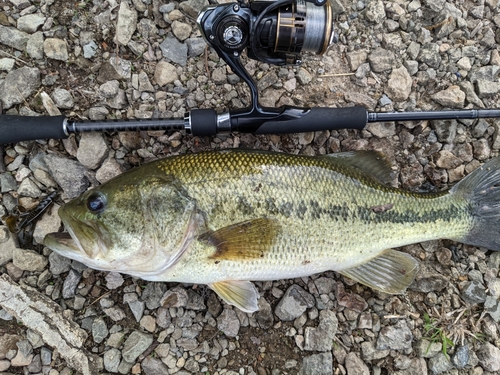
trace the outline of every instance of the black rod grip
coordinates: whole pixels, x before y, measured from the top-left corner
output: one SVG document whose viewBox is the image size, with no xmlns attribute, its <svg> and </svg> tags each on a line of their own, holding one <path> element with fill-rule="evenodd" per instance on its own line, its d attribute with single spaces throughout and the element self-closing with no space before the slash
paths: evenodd
<svg viewBox="0 0 500 375">
<path fill-rule="evenodd" d="M 326 108 L 318 107 L 312 108 L 305 114 L 299 118 L 282 121 L 274 121 L 272 120 L 264 122 L 259 128 L 255 130 L 255 134 L 278 134 L 308 132 L 341 129 L 363 129 L 367 123 L 367 109 L 358 105 L 353 107 L 339 108 Z"/>
<path fill-rule="evenodd" d="M 69 136 L 64 132 L 64 126 L 65 116 L 42 116 L 44 117 L 30 116 L 0 115 L 0 144 L 17 143 L 17 142 L 41 139 L 64 139 Z"/>
</svg>

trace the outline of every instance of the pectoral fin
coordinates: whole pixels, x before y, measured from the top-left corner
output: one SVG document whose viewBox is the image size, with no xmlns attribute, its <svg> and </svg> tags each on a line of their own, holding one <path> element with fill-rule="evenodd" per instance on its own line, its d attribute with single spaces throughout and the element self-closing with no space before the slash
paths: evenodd
<svg viewBox="0 0 500 375">
<path fill-rule="evenodd" d="M 252 313 L 258 310 L 258 298 L 260 297 L 253 283 L 249 281 L 229 280 L 210 284 L 209 287 L 217 293 L 217 295 L 227 303 L 236 307 L 245 312 Z"/>
<path fill-rule="evenodd" d="M 366 263 L 351 269 L 344 270 L 339 273 L 350 278 L 373 289 L 381 291 L 390 294 L 398 294 L 403 293 L 406 288 L 413 282 L 418 268 L 418 263 L 414 258 L 407 254 L 390 249 L 388 249 L 379 256 Z"/>
<path fill-rule="evenodd" d="M 271 248 L 279 231 L 279 225 L 276 220 L 264 218 L 260 218 L 239 223 L 225 227 L 213 232 L 202 234 L 199 238 L 200 241 L 204 241 L 214 246 L 216 250 L 210 258 L 218 260 L 236 260 L 253 259 L 261 257 Z"/>
</svg>

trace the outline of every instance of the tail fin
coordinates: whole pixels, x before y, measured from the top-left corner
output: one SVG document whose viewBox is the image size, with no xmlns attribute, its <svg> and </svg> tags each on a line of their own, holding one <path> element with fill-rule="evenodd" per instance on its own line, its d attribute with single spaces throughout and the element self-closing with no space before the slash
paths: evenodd
<svg viewBox="0 0 500 375">
<path fill-rule="evenodd" d="M 463 197 L 469 203 L 473 219 L 473 228 L 465 238 L 461 239 L 461 242 L 475 246 L 485 247 L 492 250 L 500 251 L 500 156 L 489 161 L 477 169 L 452 188 L 451 192 Z"/>
</svg>

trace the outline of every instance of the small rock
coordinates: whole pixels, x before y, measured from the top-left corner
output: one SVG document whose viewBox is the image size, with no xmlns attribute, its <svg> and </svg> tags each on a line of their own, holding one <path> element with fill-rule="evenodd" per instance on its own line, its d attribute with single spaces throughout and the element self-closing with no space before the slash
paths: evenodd
<svg viewBox="0 0 500 375">
<path fill-rule="evenodd" d="M 40 254 L 34 251 L 15 248 L 12 253 L 13 257 L 13 264 L 20 269 L 26 271 L 38 271 L 40 272 L 44 270 L 48 263 L 47 258 Z"/>
<path fill-rule="evenodd" d="M 377 137 L 382 139 L 394 136 L 396 133 L 396 128 L 394 122 L 383 123 L 377 122 L 373 122 L 375 123 L 368 123 L 366 127 L 366 131 L 367 130 Z"/>
<path fill-rule="evenodd" d="M 84 133 L 82 134 L 79 146 L 77 153 L 77 158 L 80 163 L 87 168 L 91 169 L 95 169 L 99 167 L 108 154 L 108 146 L 101 133 L 94 132 L 90 132 L 88 133 Z"/>
<path fill-rule="evenodd" d="M 52 177 L 63 190 L 67 197 L 71 199 L 79 196 L 86 190 L 89 185 L 89 181 L 85 175 L 86 171 L 85 167 L 77 161 L 73 160 L 53 154 L 41 154 L 41 161 Z M 37 168 L 32 168 L 30 163 L 30 169 L 35 169 Z"/>
<path fill-rule="evenodd" d="M 240 323 L 234 310 L 227 308 L 226 307 L 217 319 L 217 328 L 224 333 L 227 337 L 237 337 L 240 327 Z"/>
<path fill-rule="evenodd" d="M 500 371 L 500 349 L 490 343 L 486 342 L 481 345 L 479 349 L 476 353 L 479 360 L 479 364 L 487 371 L 494 373 Z"/>
<path fill-rule="evenodd" d="M 431 96 L 431 98 L 443 106 L 453 108 L 463 108 L 466 95 L 460 88 L 459 86 L 454 85 Z"/>
<path fill-rule="evenodd" d="M 69 109 L 73 108 L 74 104 L 74 100 L 70 92 L 67 90 L 60 88 L 56 88 L 52 94 L 52 98 L 57 106 L 58 108 L 65 109 Z"/>
<path fill-rule="evenodd" d="M 186 306 L 188 300 L 188 296 L 187 291 L 183 288 L 178 286 L 168 290 L 162 297 L 160 301 L 161 306 L 168 308 L 175 307 L 182 307 Z"/>
<path fill-rule="evenodd" d="M 166 61 L 162 60 L 156 65 L 154 79 L 159 86 L 161 87 L 173 82 L 178 79 L 178 75 L 175 66 Z"/>
<path fill-rule="evenodd" d="M 443 150 L 438 153 L 437 159 L 436 157 L 435 161 L 436 165 L 440 168 L 449 169 L 453 169 L 457 167 L 462 164 L 462 160 L 457 157 L 451 153 L 452 152 L 445 150 Z"/>
<path fill-rule="evenodd" d="M 94 342 L 99 343 L 103 342 L 106 337 L 108 336 L 109 332 L 107 326 L 105 322 L 102 318 L 95 318 L 92 324 L 92 334 L 94 341 Z"/>
<path fill-rule="evenodd" d="M 381 329 L 377 342 L 377 349 L 380 350 L 388 349 L 397 350 L 402 350 L 411 348 L 413 336 L 405 321 L 402 320 L 392 326 L 387 326 Z"/>
<path fill-rule="evenodd" d="M 345 361 L 345 365 L 347 372 L 348 375 L 369 375 L 370 371 L 368 367 L 359 357 L 356 353 L 352 352 L 348 354 L 347 355 Z"/>
<path fill-rule="evenodd" d="M 316 354 L 303 358 L 302 366 L 299 375 L 332 375 L 333 371 L 333 367 L 332 364 L 333 360 L 331 352 Z"/>
<path fill-rule="evenodd" d="M 61 225 L 61 220 L 58 213 L 60 206 L 54 203 L 49 210 L 45 212 L 41 219 L 36 222 L 35 229 L 33 233 L 33 237 L 36 242 L 43 245 L 43 239 L 48 233 L 57 232 Z"/>
<path fill-rule="evenodd" d="M 421 46 L 417 60 L 430 66 L 431 67 L 436 69 L 439 68 L 441 61 L 441 57 L 439 53 L 439 45 L 435 43 L 429 43 Z"/>
<path fill-rule="evenodd" d="M 115 348 L 111 349 L 106 351 L 103 356 L 103 361 L 104 367 L 107 371 L 115 373 L 118 372 L 118 368 L 120 363 L 121 357 L 121 351 Z"/>
<path fill-rule="evenodd" d="M 366 7 L 365 14 L 366 19 L 374 23 L 378 24 L 382 23 L 385 18 L 386 18 L 386 14 L 384 4 L 383 2 L 379 0 L 380 1 L 370 1 Z"/>
<path fill-rule="evenodd" d="M 410 95 L 413 81 L 410 75 L 405 67 L 401 66 L 400 68 L 393 69 L 389 77 L 388 85 L 387 89 L 387 93 L 390 98 L 395 101 L 403 101 L 407 99 Z"/>
<path fill-rule="evenodd" d="M 105 278 L 106 282 L 106 287 L 111 290 L 116 289 L 121 286 L 124 282 L 124 278 L 123 277 L 120 273 L 116 272 L 109 272 L 106 276 Z"/>
<path fill-rule="evenodd" d="M 28 366 L 32 361 L 34 356 L 33 354 L 33 349 L 31 345 L 28 340 L 22 340 L 17 342 L 18 351 L 15 357 L 11 361 L 11 365 L 16 367 L 23 366 Z"/>
<path fill-rule="evenodd" d="M 146 375 L 161 375 L 168 374 L 169 372 L 169 368 L 160 360 L 159 359 L 148 356 L 141 363 L 141 367 L 145 374 Z M 183 371 L 179 372 L 177 373 L 179 374 Z"/>
<path fill-rule="evenodd" d="M 152 310 L 157 308 L 161 306 L 160 302 L 162 298 L 166 291 L 167 287 L 165 283 L 159 282 L 150 282 L 144 289 L 142 293 L 141 299 L 145 302 L 148 309 Z"/>
<path fill-rule="evenodd" d="M 132 36 L 136 29 L 137 25 L 137 12 L 133 9 L 129 8 L 127 2 L 121 2 L 120 7 L 118 13 L 115 38 L 118 43 L 125 46 L 128 44 Z"/>
<path fill-rule="evenodd" d="M 301 85 L 305 85 L 309 84 L 312 80 L 313 77 L 312 76 L 306 69 L 301 67 L 298 71 L 296 76 L 297 80 Z"/>
<path fill-rule="evenodd" d="M 47 57 L 52 59 L 66 62 L 69 58 L 66 41 L 56 38 L 46 38 L 43 43 L 44 52 Z"/>
<path fill-rule="evenodd" d="M 0 58 L 0 70 L 10 71 L 14 68 L 15 62 L 15 60 L 10 58 Z"/>
<path fill-rule="evenodd" d="M 44 24 L 46 20 L 46 17 L 39 14 L 30 14 L 22 16 L 17 20 L 17 29 L 28 33 L 31 34 L 36 32 L 38 28 Z"/>
<path fill-rule="evenodd" d="M 481 98 L 486 98 L 494 96 L 500 92 L 500 82 L 494 82 L 480 79 L 476 81 L 476 83 L 477 93 L 480 99 Z"/>
<path fill-rule="evenodd" d="M 122 351 L 123 359 L 129 363 L 134 363 L 137 358 L 153 343 L 153 336 L 149 334 L 144 333 L 137 331 L 133 331 L 129 336 L 125 342 Z"/>
<path fill-rule="evenodd" d="M 461 292 L 461 297 L 467 302 L 471 304 L 477 304 L 484 303 L 486 299 L 486 290 L 484 286 L 479 281 L 475 280 L 467 283 L 464 287 Z"/>
<path fill-rule="evenodd" d="M 62 297 L 66 299 L 74 297 L 76 288 L 81 279 L 82 275 L 77 271 L 73 269 L 70 269 L 70 270 L 64 281 L 63 286 L 62 293 Z"/>
<path fill-rule="evenodd" d="M 368 57 L 369 62 L 372 70 L 377 73 L 392 69 L 394 65 L 395 61 L 395 56 L 393 52 L 382 48 L 377 48 L 370 53 Z"/>
<path fill-rule="evenodd" d="M 190 35 L 192 31 L 192 27 L 188 24 L 187 24 L 176 20 L 172 22 L 171 26 L 173 34 L 181 41 L 185 41 Z"/>
<path fill-rule="evenodd" d="M 144 328 L 147 331 L 152 333 L 155 331 L 156 327 L 156 323 L 155 318 L 150 315 L 145 315 L 147 316 L 143 316 L 140 321 L 140 326 Z"/>
<path fill-rule="evenodd" d="M 258 300 L 258 304 L 259 310 L 255 313 L 255 318 L 261 329 L 268 329 L 273 325 L 274 319 L 271 306 L 263 296 Z"/>
<path fill-rule="evenodd" d="M 431 375 L 437 375 L 447 371 L 453 368 L 453 366 L 450 361 L 444 354 L 445 353 L 440 352 L 435 356 L 429 359 L 428 361 L 428 365 L 429 371 Z"/>
<path fill-rule="evenodd" d="M 304 336 L 305 340 L 304 350 L 315 351 L 331 351 L 335 335 L 337 331 L 338 323 L 335 313 L 329 310 L 321 310 L 319 314 L 319 324 L 317 328 L 310 327 L 306 327 Z"/>
<path fill-rule="evenodd" d="M 438 342 L 433 342 L 429 341 L 426 339 L 422 339 L 415 345 L 415 350 L 419 357 L 428 358 L 432 358 L 442 350 L 442 343 Z"/>
<path fill-rule="evenodd" d="M 62 256 L 55 252 L 52 252 L 48 257 L 50 265 L 50 272 L 55 276 L 57 276 L 61 274 L 69 271 L 71 267 L 71 260 L 68 258 Z"/>
<path fill-rule="evenodd" d="M 16 49 L 22 52 L 26 47 L 27 42 L 29 38 L 29 34 L 12 27 L 7 27 L 0 25 L 0 43 Z"/>
<path fill-rule="evenodd" d="M 455 352 L 452 358 L 452 362 L 455 366 L 456 368 L 461 369 L 465 368 L 469 362 L 470 358 L 470 354 L 468 345 L 464 345 L 456 348 Z"/>
<path fill-rule="evenodd" d="M 199 37 L 195 37 L 193 38 L 189 38 L 185 41 L 188 47 L 188 56 L 191 57 L 196 57 L 200 55 L 204 52 L 207 45 L 204 39 Z"/>
<path fill-rule="evenodd" d="M 145 310 L 145 304 L 143 301 L 135 300 L 133 301 L 129 301 L 128 303 L 129 307 L 133 314 L 138 323 L 141 319 Z"/>
<path fill-rule="evenodd" d="M 174 63 L 184 66 L 187 64 L 187 60 L 188 50 L 187 44 L 180 42 L 176 37 L 169 36 L 160 44 L 160 48 L 163 56 Z"/>
<path fill-rule="evenodd" d="M 26 51 L 31 58 L 36 59 L 43 59 L 43 55 L 44 51 L 43 46 L 44 39 L 43 32 L 39 31 L 29 36 L 29 38 L 26 47 Z"/>
<path fill-rule="evenodd" d="M 306 310 L 308 308 L 312 308 L 315 304 L 314 297 L 308 293 L 298 285 L 293 285 L 288 288 L 284 295 L 276 307 L 275 313 L 281 320 L 286 321 L 290 321 L 295 319 L 302 315 Z"/>
<path fill-rule="evenodd" d="M 40 86 L 41 83 L 40 78 L 40 72 L 38 68 L 22 67 L 8 73 L 4 80 L 0 84 L 0 98 L 2 98 L 3 106 L 4 110 L 10 108 L 14 105 L 22 103 L 30 96 L 35 93 Z"/>
</svg>

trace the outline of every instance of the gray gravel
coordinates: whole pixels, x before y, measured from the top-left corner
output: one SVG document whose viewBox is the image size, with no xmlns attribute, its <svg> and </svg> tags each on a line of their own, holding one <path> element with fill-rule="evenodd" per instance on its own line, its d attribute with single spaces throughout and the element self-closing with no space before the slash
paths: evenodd
<svg viewBox="0 0 500 375">
<path fill-rule="evenodd" d="M 425 191 L 447 188 L 497 154 L 500 147 L 500 127 L 497 120 L 443 120 L 406 123 L 371 124 L 361 131 L 340 130 L 278 136 L 237 134 L 205 138 L 191 137 L 182 132 L 150 132 L 110 134 L 86 134 L 64 140 L 43 140 L 6 146 L 3 160 L 7 170 L 0 173 L 0 216 L 16 213 L 17 207 L 31 209 L 53 190 L 61 191 L 59 201 L 36 226 L 34 241 L 21 250 L 5 226 L 0 226 L 0 270 L 4 297 L 24 293 L 22 299 L 0 301 L 0 373 L 69 374 L 76 369 L 85 373 L 182 374 L 402 374 L 470 374 L 499 373 L 500 254 L 448 241 L 433 241 L 403 248 L 421 262 L 421 271 L 405 296 L 389 296 L 369 289 L 331 272 L 297 279 L 258 283 L 260 312 L 250 315 L 226 305 L 207 287 L 148 282 L 125 275 L 98 272 L 58 256 L 39 244 L 44 235 L 62 226 L 57 214 L 58 205 L 129 169 L 163 156 L 207 150 L 240 147 L 314 155 L 353 150 L 376 150 L 384 152 L 395 167 L 393 185 L 412 190 Z M 251 102 L 247 87 L 204 42 L 194 22 L 207 0 L 190 0 L 166 3 L 154 1 L 33 2 L 29 0 L 9 0 L 0 11 L 0 99 L 6 113 L 34 116 L 60 113 L 77 118 L 102 119 L 181 117 L 192 108 L 243 108 Z M 419 0 L 391 2 L 387 0 L 332 1 L 340 41 L 322 57 L 305 53 L 301 67 L 277 67 L 243 58 L 243 64 L 258 84 L 262 105 L 335 106 L 363 105 L 374 111 L 488 108 L 500 108 L 500 1 Z M 78 333 L 78 342 L 71 343 L 70 333 L 57 332 L 51 321 Z M 38 317 L 31 321 L 19 313 L 19 306 Z M 30 306 L 51 306 L 51 313 L 34 310 Z"/>
</svg>

